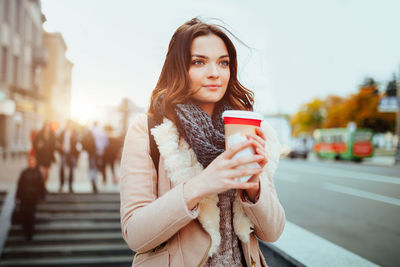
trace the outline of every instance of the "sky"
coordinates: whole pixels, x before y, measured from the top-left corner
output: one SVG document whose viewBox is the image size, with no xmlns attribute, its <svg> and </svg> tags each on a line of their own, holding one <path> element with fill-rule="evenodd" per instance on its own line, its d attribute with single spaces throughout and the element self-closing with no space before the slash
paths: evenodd
<svg viewBox="0 0 400 267">
<path fill-rule="evenodd" d="M 398 18 L 400 0 L 283 0 L 279 1 L 267 0 L 244 1 L 240 0 L 205 0 L 199 1 L 179 0 L 157 1 L 115 0 L 42 0 L 42 11 L 46 17 L 45 30 L 51 32 L 61 32 L 68 47 L 67 56 L 74 64 L 72 76 L 72 99 L 71 110 L 74 118 L 93 117 L 102 107 L 118 105 L 123 97 L 128 97 L 139 107 L 147 107 L 151 93 L 156 83 L 166 56 L 168 44 L 174 32 L 180 25 L 194 17 L 199 17 L 208 23 L 221 24 L 228 28 L 238 39 L 232 38 L 238 51 L 239 79 L 245 86 L 255 92 L 255 110 L 265 114 L 282 113 L 295 114 L 300 106 L 316 97 L 323 98 L 330 94 L 345 96 L 356 92 L 359 84 L 368 76 L 380 82 L 383 89 L 395 73 L 400 75 L 400 24 Z"/>
</svg>

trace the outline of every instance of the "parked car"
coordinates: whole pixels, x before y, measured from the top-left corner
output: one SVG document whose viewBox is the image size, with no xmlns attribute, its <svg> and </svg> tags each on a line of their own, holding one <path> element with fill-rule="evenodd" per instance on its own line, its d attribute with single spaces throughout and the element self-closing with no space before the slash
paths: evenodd
<svg viewBox="0 0 400 267">
<path fill-rule="evenodd" d="M 300 158 L 307 159 L 309 153 L 311 152 L 312 148 L 312 138 L 308 137 L 301 137 L 297 138 L 292 138 L 291 141 L 290 151 L 288 157 L 292 159 L 296 158 Z"/>
</svg>

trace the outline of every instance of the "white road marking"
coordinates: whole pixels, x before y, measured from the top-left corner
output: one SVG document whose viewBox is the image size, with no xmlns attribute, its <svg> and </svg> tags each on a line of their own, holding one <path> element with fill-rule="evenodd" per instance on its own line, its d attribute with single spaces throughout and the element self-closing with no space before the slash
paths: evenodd
<svg viewBox="0 0 400 267">
<path fill-rule="evenodd" d="M 324 183 L 323 186 L 324 189 L 336 192 L 350 195 L 368 199 L 382 202 L 398 206 L 400 206 L 400 199 L 393 198 L 361 190 L 343 186 L 338 185 L 330 183 Z"/>
<path fill-rule="evenodd" d="M 282 175 L 277 175 L 275 178 L 279 180 L 282 180 L 295 183 L 299 182 L 300 180 L 299 176 L 295 175 L 288 174 L 284 174 Z"/>
<path fill-rule="evenodd" d="M 380 175 L 353 171 L 341 170 L 339 166 L 337 169 L 330 168 L 328 167 L 318 168 L 307 166 L 303 171 L 307 173 L 311 173 L 319 175 L 327 175 L 331 174 L 338 178 L 346 178 L 362 180 L 378 182 L 396 184 L 400 185 L 400 177 L 396 177 Z M 283 170 L 287 169 L 294 170 L 297 172 L 299 171 L 299 167 L 284 166 Z"/>
</svg>

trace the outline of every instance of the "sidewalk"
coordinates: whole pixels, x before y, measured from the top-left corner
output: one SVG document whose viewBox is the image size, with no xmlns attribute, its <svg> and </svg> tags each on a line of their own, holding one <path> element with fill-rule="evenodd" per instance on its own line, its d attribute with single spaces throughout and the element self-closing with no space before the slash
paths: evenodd
<svg viewBox="0 0 400 267">
<path fill-rule="evenodd" d="M 18 180 L 21 170 L 27 166 L 26 156 L 12 159 L 4 160 L 0 159 L 0 191 L 8 191 L 16 188 L 16 184 Z M 87 174 L 88 166 L 87 154 L 84 151 L 80 156 L 74 175 L 74 179 L 73 188 L 75 192 L 79 193 L 92 192 L 92 186 Z M 47 184 L 47 190 L 50 192 L 58 192 L 59 188 L 59 172 L 60 162 L 57 154 L 57 162 L 52 164 L 49 174 L 49 178 Z M 113 185 L 112 180 L 111 171 L 108 167 L 107 174 L 107 182 L 104 186 L 100 172 L 98 176 L 97 184 L 99 192 L 119 192 L 119 184 Z M 63 192 L 67 192 L 68 188 L 68 184 L 67 180 L 64 184 Z M 116 174 L 119 175 L 119 164 L 115 164 Z"/>
<path fill-rule="evenodd" d="M 371 158 L 367 158 L 361 163 L 363 164 L 370 165 L 389 166 L 393 167 L 395 162 L 395 157 L 391 156 L 375 156 Z"/>
</svg>

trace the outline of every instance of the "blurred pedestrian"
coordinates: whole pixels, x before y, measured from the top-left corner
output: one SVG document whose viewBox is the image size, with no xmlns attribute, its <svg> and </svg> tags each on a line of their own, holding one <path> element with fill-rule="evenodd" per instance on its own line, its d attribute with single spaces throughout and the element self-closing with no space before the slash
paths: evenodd
<svg viewBox="0 0 400 267">
<path fill-rule="evenodd" d="M 31 145 L 31 147 L 29 151 L 30 154 L 34 154 L 35 153 L 34 148 L 34 141 L 36 136 L 38 132 L 39 131 L 35 128 L 33 128 L 30 133 L 29 137 Z"/>
<path fill-rule="evenodd" d="M 74 170 L 76 166 L 79 155 L 79 152 L 77 148 L 78 141 L 78 135 L 75 129 L 72 121 L 68 120 L 65 128 L 59 135 L 57 144 L 58 150 L 60 154 L 61 159 L 60 170 L 60 183 L 59 192 L 61 192 L 64 184 L 65 178 L 65 170 L 68 169 L 68 176 L 69 192 L 73 193 Z"/>
<path fill-rule="evenodd" d="M 37 164 L 42 172 L 45 186 L 46 185 L 48 178 L 49 173 L 49 169 L 53 161 L 55 161 L 55 157 L 54 155 L 56 138 L 54 132 L 51 128 L 49 122 L 45 122 L 42 128 L 35 137 L 34 142 L 34 146 L 33 144 L 35 155 L 37 160 Z"/>
<path fill-rule="evenodd" d="M 105 165 L 104 156 L 106 149 L 109 144 L 109 141 L 107 136 L 104 130 L 99 126 L 97 122 L 95 122 L 91 129 L 91 132 L 94 138 L 96 150 L 95 157 L 97 170 L 102 174 L 103 182 L 105 184 L 106 184 L 106 180 Z"/>
<path fill-rule="evenodd" d="M 118 179 L 116 175 L 115 168 L 114 164 L 119 156 L 120 152 L 120 139 L 114 135 L 113 131 L 113 127 L 110 125 L 106 125 L 104 129 L 107 135 L 109 143 L 105 150 L 104 157 L 105 171 L 105 175 L 107 175 L 107 167 L 110 166 L 112 177 L 113 183 L 116 184 L 118 183 Z"/>
<path fill-rule="evenodd" d="M 273 179 L 279 158 L 279 144 L 275 131 L 265 122 L 255 129 L 255 133 L 246 135 L 247 140 L 225 150 L 225 134 L 222 113 L 227 110 L 252 111 L 254 102 L 253 93 L 238 81 L 236 49 L 223 28 L 216 25 L 206 24 L 196 18 L 185 23 L 176 30 L 170 42 L 162 70 L 156 86 L 152 93 L 148 113 L 136 116 L 125 138 L 120 171 L 122 237 L 137 253 L 132 266 L 213 266 L 267 266 L 259 247 L 257 238 L 265 242 L 275 242 L 283 232 L 285 221 L 285 212 L 279 201 Z M 233 157 L 251 145 L 256 154 L 237 158 Z M 237 181 L 241 176 L 252 176 L 247 182 Z M 257 162 L 259 166 L 253 169 L 245 165 Z"/>
<path fill-rule="evenodd" d="M 82 146 L 82 149 L 86 151 L 88 156 L 88 175 L 92 185 L 93 194 L 98 192 L 97 185 L 97 174 L 96 153 L 96 146 L 94 138 L 92 133 L 90 129 L 86 128 L 87 129 L 84 129 L 82 138 L 81 142 Z"/>
<path fill-rule="evenodd" d="M 16 200 L 17 205 L 19 205 L 19 212 L 20 210 L 19 219 L 22 225 L 26 240 L 31 240 L 34 233 L 35 215 L 36 207 L 39 202 L 44 202 L 45 196 L 45 188 L 43 180 L 41 171 L 38 169 L 36 157 L 31 153 L 28 156 L 28 167 L 22 171 L 19 178 L 17 187 Z"/>
</svg>

